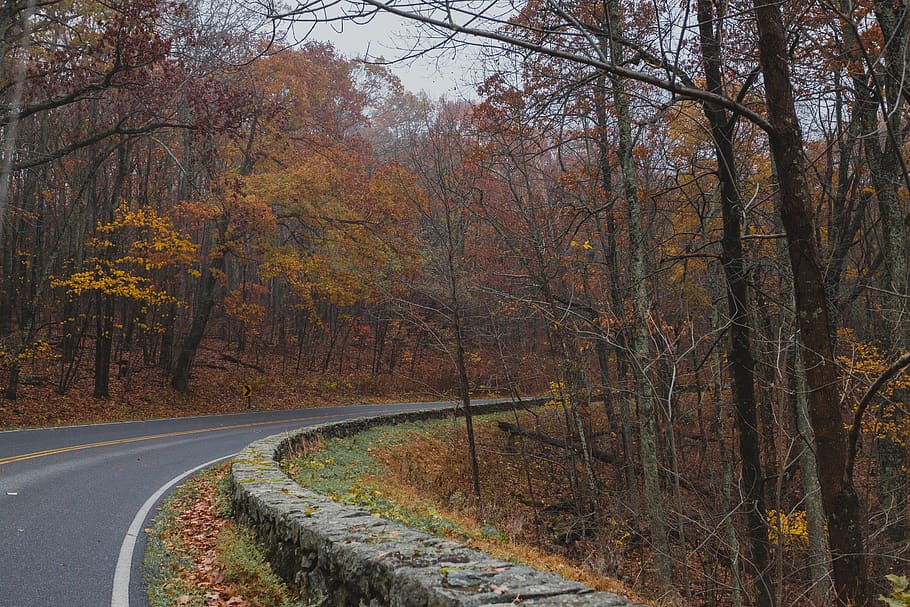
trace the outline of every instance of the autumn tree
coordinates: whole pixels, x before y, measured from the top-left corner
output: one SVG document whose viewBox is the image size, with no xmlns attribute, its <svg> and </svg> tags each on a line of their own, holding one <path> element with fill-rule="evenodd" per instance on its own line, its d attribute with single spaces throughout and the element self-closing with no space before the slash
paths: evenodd
<svg viewBox="0 0 910 607">
<path fill-rule="evenodd" d="M 174 296 L 156 284 L 156 277 L 187 267 L 195 258 L 196 247 L 187 237 L 176 230 L 168 218 L 158 215 L 153 209 L 140 207 L 132 212 L 122 205 L 116 210 L 114 220 L 97 227 L 96 234 L 87 245 L 95 254 L 84 261 L 86 269 L 52 281 L 51 286 L 65 288 L 68 297 L 93 296 L 98 301 L 96 337 L 95 380 L 94 398 L 107 398 L 109 394 L 109 381 L 115 305 L 120 301 L 128 302 L 129 315 L 124 321 L 132 324 L 140 313 L 147 316 L 149 307 L 162 307 L 175 301 Z"/>
<path fill-rule="evenodd" d="M 551 35 L 540 40 L 531 26 L 515 34 L 514 22 L 501 17 L 501 12 L 483 7 L 426 2 L 415 5 L 402 5 L 375 0 L 346 4 L 351 15 L 367 15 L 378 9 L 419 22 L 435 31 L 450 32 L 469 40 L 484 40 L 547 56 L 556 57 L 603 72 L 613 78 L 630 78 L 679 98 L 690 98 L 729 111 L 758 125 L 767 135 L 779 185 L 779 210 L 785 232 L 795 288 L 796 316 L 806 373 L 810 415 L 818 449 L 831 455 L 819 468 L 822 495 L 829 526 L 829 539 L 834 558 L 836 588 L 841 601 L 865 605 L 868 599 L 859 502 L 846 466 L 845 436 L 836 391 L 838 376 L 834 363 L 834 350 L 823 273 L 813 226 L 814 215 L 805 179 L 804 142 L 799 128 L 788 61 L 788 50 L 780 6 L 756 1 L 752 9 L 760 53 L 767 117 L 725 91 L 720 92 L 677 78 L 674 71 L 683 48 L 663 44 L 655 62 L 637 49 L 635 40 L 624 38 L 620 42 L 635 51 L 639 70 L 609 54 L 598 44 L 598 31 L 584 13 L 573 12 L 560 4 L 532 3 L 520 6 L 522 11 L 552 16 Z M 284 14 L 291 17 L 309 14 L 313 7 L 308 5 Z M 658 13 L 654 15 L 658 30 L 669 26 Z M 579 43 L 575 45 L 564 42 L 568 36 Z M 753 537 L 757 537 L 758 524 L 753 524 Z"/>
<path fill-rule="evenodd" d="M 312 44 L 300 50 L 285 50 L 257 64 L 251 83 L 257 100 L 238 135 L 221 149 L 223 162 L 235 167 L 231 177 L 207 203 L 215 229 L 209 270 L 203 272 L 194 320 L 172 378 L 173 386 L 184 390 L 194 352 L 203 337 L 219 284 L 234 294 L 226 301 L 233 310 L 252 309 L 244 301 L 247 285 L 238 290 L 233 278 L 241 268 L 245 285 L 257 284 L 263 293 L 276 285 L 287 288 L 305 323 L 326 324 L 329 338 L 321 367 L 324 373 L 334 357 L 339 356 L 340 334 L 355 307 L 375 300 L 390 271 L 406 271 L 414 254 L 409 252 L 408 219 L 401 209 L 401 188 L 408 188 L 409 179 L 399 166 L 373 157 L 368 143 L 359 135 L 367 125 L 364 93 L 360 89 L 358 65 L 336 56 L 328 45 Z"/>
<path fill-rule="evenodd" d="M 4 132 L 0 193 L 2 284 L 0 291 L 0 324 L 14 351 L 22 351 L 35 338 L 52 274 L 61 275 L 61 262 L 71 256 L 81 263 L 85 232 L 113 220 L 113 209 L 137 189 L 135 152 L 150 142 L 176 159 L 169 139 L 174 130 L 225 130 L 236 115 L 225 110 L 241 106 L 242 92 L 222 81 L 225 66 L 187 62 L 187 47 L 204 48 L 197 8 L 151 1 L 119 3 L 6 3 L 4 10 L 4 43 L 10 46 L 0 96 L 3 109 L 0 125 Z M 6 395 L 15 398 L 17 371 L 10 367 Z M 101 342 L 95 356 L 102 356 L 108 346 Z M 217 45 L 223 48 L 226 38 L 218 37 Z M 96 326 L 98 336 L 110 333 Z M 38 230 L 27 228 L 37 220 Z M 176 172 L 186 167 L 171 166 Z"/>
<path fill-rule="evenodd" d="M 470 293 L 479 270 L 471 250 L 477 247 L 474 206 L 477 198 L 483 195 L 476 183 L 476 174 L 468 160 L 470 145 L 468 108 L 462 104 L 441 105 L 434 113 L 426 106 L 418 131 L 413 133 L 407 165 L 417 177 L 419 189 L 411 194 L 409 204 L 416 216 L 420 232 L 419 244 L 424 261 L 421 266 L 419 282 L 412 282 L 407 286 L 413 300 L 402 302 L 409 319 L 431 334 L 432 339 L 450 360 L 455 371 L 458 397 L 464 410 L 473 495 L 479 498 L 481 493 L 471 402 L 471 382 L 467 346 L 470 324 L 477 293 Z"/>
</svg>

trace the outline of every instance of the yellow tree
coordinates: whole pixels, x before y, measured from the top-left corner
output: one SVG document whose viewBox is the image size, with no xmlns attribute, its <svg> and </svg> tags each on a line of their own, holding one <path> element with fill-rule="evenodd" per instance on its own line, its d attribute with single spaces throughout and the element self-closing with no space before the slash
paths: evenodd
<svg viewBox="0 0 910 607">
<path fill-rule="evenodd" d="M 96 226 L 96 235 L 86 244 L 95 254 L 86 261 L 83 268 L 65 277 L 58 277 L 51 281 L 51 286 L 65 288 L 69 297 L 91 296 L 97 304 L 95 349 L 94 398 L 107 398 L 109 394 L 109 376 L 113 338 L 115 327 L 115 305 L 118 301 L 133 304 L 126 307 L 136 316 L 152 307 L 173 303 L 178 300 L 161 285 L 164 275 L 188 268 L 195 258 L 197 247 L 187 236 L 175 228 L 172 220 L 149 207 L 140 207 L 131 211 L 125 203 L 116 210 L 114 221 Z"/>
</svg>

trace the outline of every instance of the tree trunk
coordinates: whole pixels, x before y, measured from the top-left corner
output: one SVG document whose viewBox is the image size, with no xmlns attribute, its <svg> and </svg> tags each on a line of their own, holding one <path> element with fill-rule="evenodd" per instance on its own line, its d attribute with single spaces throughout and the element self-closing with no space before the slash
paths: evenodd
<svg viewBox="0 0 910 607">
<path fill-rule="evenodd" d="M 177 390 L 183 392 L 188 389 L 188 381 L 194 358 L 204 336 L 206 327 L 215 303 L 215 290 L 218 278 L 223 273 L 224 263 L 224 252 L 216 250 L 223 240 L 223 235 L 226 228 L 226 220 L 222 220 L 219 224 L 215 243 L 209 253 L 211 261 L 205 265 L 197 287 L 193 316 L 190 329 L 182 344 L 171 378 L 171 385 Z"/>
<path fill-rule="evenodd" d="M 168 308 L 162 316 L 162 334 L 158 358 L 157 367 L 169 373 L 173 360 L 173 353 L 175 338 L 175 324 L 177 309 L 176 304 L 170 304 Z"/>
<path fill-rule="evenodd" d="M 798 457 L 806 514 L 809 538 L 809 561 L 808 566 L 811 578 L 811 588 L 808 593 L 816 607 L 821 607 L 829 604 L 831 587 L 829 575 L 827 542 L 825 535 L 825 521 L 818 478 L 816 454 L 814 450 L 814 437 L 809 419 L 802 365 L 797 352 L 794 349 L 788 357 L 788 368 L 790 376 L 790 389 L 792 410 L 800 444 Z"/>
<path fill-rule="evenodd" d="M 614 401 L 618 402 L 624 460 L 624 464 L 621 470 L 627 489 L 630 509 L 637 513 L 639 509 L 639 495 L 632 437 L 632 423 L 627 390 L 628 372 L 628 355 L 627 344 L 622 343 L 624 335 L 620 334 L 620 343 L 614 347 L 616 366 L 616 377 L 618 388 L 613 387 Z M 614 309 L 614 314 L 623 309 L 624 303 L 620 287 L 620 277 L 616 241 L 616 228 L 613 216 L 614 210 L 612 203 L 605 211 L 605 226 L 601 225 L 600 214 L 595 214 L 598 231 L 602 235 L 601 244 L 609 271 L 610 283 L 610 302 Z M 609 129 L 604 94 L 606 82 L 605 75 L 598 77 L 598 85 L 595 94 L 595 111 L 600 136 L 597 140 L 602 188 L 605 193 L 612 191 L 612 169 L 609 159 Z M 605 383 L 604 388 L 605 393 L 609 388 Z"/>
<path fill-rule="evenodd" d="M 94 387 L 93 396 L 97 399 L 109 399 L 109 385 L 114 309 L 114 302 L 112 297 L 103 293 L 99 292 L 98 313 L 96 324 L 95 359 L 94 374 Z"/>
<path fill-rule="evenodd" d="M 657 416 L 652 388 L 645 369 L 650 356 L 650 338 L 647 318 L 650 302 L 646 281 L 647 274 L 642 226 L 642 213 L 637 174 L 634 164 L 632 135 L 628 96 L 625 89 L 625 80 L 615 75 L 610 75 L 619 134 L 618 153 L 621 169 L 624 198 L 627 206 L 630 247 L 629 278 L 633 311 L 633 323 L 630 342 L 637 393 L 640 430 L 640 448 L 645 497 L 651 534 L 656 576 L 659 586 L 670 589 L 673 580 L 669 536 L 662 505 L 657 452 Z M 619 40 L 621 18 L 617 0 L 608 0 L 608 23 L 611 59 L 615 65 L 623 65 L 623 50 Z"/>
<path fill-rule="evenodd" d="M 723 513 L 729 513 L 733 507 L 733 493 L 734 489 L 733 468 L 727 446 L 726 436 L 727 414 L 724 407 L 723 388 L 724 367 L 720 350 L 716 347 L 712 354 L 713 376 L 713 399 L 716 407 L 714 424 L 716 428 L 715 439 L 717 443 L 721 469 L 721 509 Z M 742 590 L 740 546 L 735 524 L 732 516 L 724 516 L 724 534 L 730 559 L 732 606 L 742 607 Z M 712 331 L 716 332 L 720 330 L 719 314 L 716 305 L 711 310 Z"/>
<path fill-rule="evenodd" d="M 765 526 L 765 503 L 754 386 L 754 362 L 751 350 L 751 332 L 749 314 L 749 297 L 741 234 L 743 208 L 739 193 L 735 165 L 735 153 L 732 136 L 735 124 L 721 107 L 705 103 L 702 108 L 710 124 L 715 146 L 723 223 L 721 263 L 725 274 L 728 312 L 730 320 L 728 349 L 739 440 L 745 508 L 754 574 L 757 607 L 766 607 L 773 604 L 769 574 L 768 538 Z M 721 46 L 719 38 L 720 24 L 714 29 L 715 17 L 719 23 L 722 16 L 715 16 L 711 0 L 698 0 L 698 13 L 701 49 L 708 90 L 723 95 Z"/>
<path fill-rule="evenodd" d="M 770 126 L 769 141 L 773 160 L 777 168 L 780 188 L 778 204 L 786 235 L 795 291 L 795 308 L 802 356 L 805 365 L 809 413 L 816 439 L 817 451 L 827 455 L 819 461 L 819 480 L 822 492 L 822 500 L 828 520 L 828 537 L 834 563 L 835 588 L 841 603 L 861 607 L 869 605 L 870 595 L 867 581 L 866 560 L 861 524 L 863 520 L 859 500 L 850 478 L 846 476 L 846 448 L 844 424 L 839 404 L 838 379 L 823 275 L 814 234 L 812 207 L 807 184 L 802 135 L 796 112 L 790 75 L 786 32 L 778 3 L 771 0 L 753 0 L 759 39 L 759 52 Z"/>
<path fill-rule="evenodd" d="M 454 316 L 456 339 L 456 361 L 462 404 L 464 411 L 472 479 L 472 487 L 474 495 L 479 498 L 481 494 L 479 476 L 479 467 L 476 450 L 476 444 L 473 425 L 473 418 L 469 388 L 469 384 L 465 362 L 465 356 L 461 331 L 460 321 L 457 311 Z"/>
<path fill-rule="evenodd" d="M 113 341 L 115 302 L 113 295 L 98 291 L 98 316 L 96 325 L 94 384 L 93 398 L 104 399 L 109 397 L 110 364 Z M 105 223 L 111 223 L 114 218 L 114 212 L 123 193 L 123 185 L 132 166 L 130 155 L 131 145 L 125 144 L 118 148 L 117 170 L 107 196 L 102 197 L 103 202 L 100 211 L 101 220 Z M 105 251 L 101 256 L 110 262 L 110 251 Z"/>
<path fill-rule="evenodd" d="M 465 359 L 463 324 L 457 271 L 454 257 L 456 248 L 454 228 L 452 224 L 451 210 L 447 205 L 445 211 L 447 246 L 447 262 L 449 294 L 449 304 L 452 310 L 452 328 L 454 332 L 456 350 L 455 359 L 460 394 L 464 411 L 469 453 L 472 481 L 472 489 L 475 497 L 479 498 L 481 494 L 479 475 L 479 466 L 477 457 L 470 394 L 470 388 Z"/>
</svg>

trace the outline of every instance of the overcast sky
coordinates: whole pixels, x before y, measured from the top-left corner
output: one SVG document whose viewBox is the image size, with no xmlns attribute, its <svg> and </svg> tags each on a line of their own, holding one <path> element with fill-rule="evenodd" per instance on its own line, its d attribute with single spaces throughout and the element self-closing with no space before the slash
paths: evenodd
<svg viewBox="0 0 910 607">
<path fill-rule="evenodd" d="M 346 22 L 340 32 L 341 23 L 320 24 L 307 38 L 331 42 L 341 54 L 351 58 L 363 58 L 368 51 L 370 58 L 384 57 L 387 61 L 407 56 L 416 42 L 413 28 L 393 15 L 379 13 L 369 24 L 360 25 Z M 433 99 L 443 96 L 454 99 L 475 97 L 474 85 L 479 76 L 479 71 L 468 55 L 468 51 L 463 50 L 456 54 L 449 50 L 435 52 L 421 57 L 390 65 L 390 69 L 399 77 L 406 88 L 414 92 L 424 91 Z"/>
</svg>

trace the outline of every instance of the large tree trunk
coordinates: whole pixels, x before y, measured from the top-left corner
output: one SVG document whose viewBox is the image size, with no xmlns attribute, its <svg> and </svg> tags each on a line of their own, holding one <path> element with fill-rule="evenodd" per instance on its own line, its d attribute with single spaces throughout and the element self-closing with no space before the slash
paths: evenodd
<svg viewBox="0 0 910 607">
<path fill-rule="evenodd" d="M 171 386 L 180 391 L 186 391 L 188 387 L 188 382 L 191 369 L 196 353 L 204 335 L 215 301 L 215 289 L 217 284 L 218 276 L 223 273 L 225 260 L 223 251 L 216 250 L 223 239 L 223 232 L 225 228 L 223 224 L 218 227 L 215 243 L 210 252 L 210 262 L 205 265 L 197 289 L 191 327 L 183 342 L 171 376 Z"/>
<path fill-rule="evenodd" d="M 846 474 L 846 447 L 844 425 L 839 403 L 838 382 L 823 275 L 814 234 L 813 215 L 807 182 L 802 136 L 796 112 L 790 74 L 786 33 L 778 3 L 772 0 L 753 0 L 759 39 L 759 52 L 770 126 L 769 143 L 779 178 L 779 209 L 786 235 L 795 291 L 795 307 L 801 350 L 806 372 L 809 414 L 815 434 L 817 452 L 826 454 L 818 461 L 822 500 L 828 520 L 828 537 L 834 563 L 835 589 L 841 603 L 861 607 L 869 604 L 865 551 L 861 526 L 863 520 L 859 500 L 850 478 Z"/>
<path fill-rule="evenodd" d="M 225 246 L 230 216 L 226 210 L 218 220 L 209 253 L 209 262 L 202 267 L 202 276 L 197 287 L 194 311 L 190 329 L 181 346 L 180 351 L 171 376 L 171 386 L 180 391 L 186 391 L 191 369 L 196 353 L 204 335 L 215 301 L 215 292 L 219 276 L 225 275 L 227 267 Z M 257 134 L 258 114 L 253 118 L 238 171 L 239 176 L 249 175 L 253 171 L 254 159 L 253 150 Z M 188 134 L 184 140 L 185 157 L 191 158 L 193 154 L 192 138 Z M 189 182 L 184 181 L 180 189 L 189 188 Z"/>
</svg>

